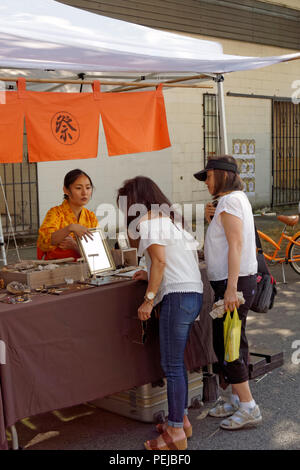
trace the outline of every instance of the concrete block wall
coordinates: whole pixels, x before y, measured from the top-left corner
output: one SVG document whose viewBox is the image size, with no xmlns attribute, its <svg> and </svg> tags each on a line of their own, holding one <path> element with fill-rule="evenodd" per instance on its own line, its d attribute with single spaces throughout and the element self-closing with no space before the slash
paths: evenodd
<svg viewBox="0 0 300 470">
<path fill-rule="evenodd" d="M 203 167 L 203 109 L 202 105 L 203 101 L 202 90 L 194 89 L 169 89 L 164 92 L 171 143 L 172 143 L 172 183 L 173 187 L 172 198 L 173 202 L 187 203 L 203 199 L 201 196 L 203 189 L 193 177 L 194 173 Z M 175 114 L 172 109 L 176 109 Z"/>
<path fill-rule="evenodd" d="M 100 204 L 113 204 L 116 208 L 116 196 L 118 188 L 122 185 L 123 181 L 134 176 L 143 175 L 152 178 L 164 191 L 170 199 L 172 195 L 172 177 L 171 148 L 165 149 L 157 152 L 153 152 L 121 156 L 108 157 L 103 128 L 100 123 L 99 142 L 99 150 L 97 158 L 93 159 L 38 163 L 39 196 L 40 218 L 40 223 L 50 207 L 61 204 L 63 196 L 63 182 L 65 174 L 72 169 L 79 168 L 89 174 L 93 182 L 95 189 L 92 199 L 87 207 L 96 213 L 97 209 Z"/>
<path fill-rule="evenodd" d="M 66 172 L 78 167 L 90 174 L 96 187 L 95 193 L 89 206 L 94 212 L 100 203 L 115 203 L 116 191 L 125 179 L 140 175 L 145 175 L 153 178 L 165 193 L 173 202 L 188 203 L 204 203 L 211 199 L 205 185 L 193 179 L 193 174 L 203 167 L 203 92 L 216 93 L 216 86 L 211 90 L 183 89 L 165 89 L 164 93 L 171 144 L 171 148 L 156 152 L 114 157 L 108 157 L 102 127 L 100 131 L 100 149 L 97 159 L 38 163 L 40 220 L 42 221 L 47 210 L 54 205 L 61 204 L 63 179 Z M 227 92 L 291 97 L 294 90 L 292 86 L 293 81 L 300 80 L 300 60 L 279 64 L 261 69 L 225 74 L 224 88 L 229 150 L 232 151 L 232 138 L 253 138 L 256 142 L 256 195 L 251 200 L 254 206 L 268 206 L 271 200 L 272 130 L 271 100 L 225 96 Z M 296 52 L 280 48 L 210 37 L 223 45 L 224 53 L 246 56 L 273 56 Z M 204 83 L 214 85 L 214 81 Z"/>
<path fill-rule="evenodd" d="M 248 196 L 253 206 L 255 207 L 268 205 L 270 201 L 272 177 L 271 173 L 272 163 L 272 150 L 271 143 L 272 139 L 271 130 L 271 100 L 228 97 L 226 100 L 227 112 L 227 125 L 228 147 L 229 153 L 233 154 L 232 143 L 232 139 L 254 139 L 256 143 L 255 160 L 255 179 L 256 187 L 255 196 Z"/>
<path fill-rule="evenodd" d="M 299 0 L 261 0 L 262 2 L 276 5 L 283 6 L 290 8 L 297 9 L 299 10 L 300 9 L 300 5 Z"/>
<path fill-rule="evenodd" d="M 295 90 L 292 86 L 294 81 L 300 79 L 300 60 L 278 64 L 260 69 L 233 73 L 225 75 L 224 87 L 229 149 L 232 153 L 232 138 L 253 138 L 256 142 L 256 189 L 255 196 L 250 198 L 252 205 L 256 207 L 269 206 L 271 202 L 272 182 L 272 101 L 268 99 L 257 99 L 225 96 L 229 92 L 284 97 L 291 98 Z M 249 56 L 275 56 L 296 52 L 291 50 L 287 50 L 276 47 L 234 42 L 229 40 L 218 40 L 222 43 L 225 53 Z"/>
</svg>

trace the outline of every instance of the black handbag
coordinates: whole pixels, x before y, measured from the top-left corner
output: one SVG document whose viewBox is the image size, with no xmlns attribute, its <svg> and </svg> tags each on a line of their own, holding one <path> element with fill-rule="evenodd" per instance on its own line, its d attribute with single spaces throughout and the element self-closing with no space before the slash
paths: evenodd
<svg viewBox="0 0 300 470">
<path fill-rule="evenodd" d="M 256 228 L 255 226 L 256 245 L 258 250 L 257 253 L 258 268 L 257 279 L 257 291 L 254 298 L 250 309 L 255 312 L 261 313 L 265 313 L 273 307 L 275 297 L 277 293 L 276 284 L 275 278 L 271 275 L 267 265 L 264 257 L 261 242 Z"/>
</svg>

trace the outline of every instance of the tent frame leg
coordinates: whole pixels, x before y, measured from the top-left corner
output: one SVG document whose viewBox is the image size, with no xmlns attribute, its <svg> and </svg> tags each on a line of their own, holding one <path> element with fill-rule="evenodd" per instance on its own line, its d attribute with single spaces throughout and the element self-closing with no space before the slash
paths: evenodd
<svg viewBox="0 0 300 470">
<path fill-rule="evenodd" d="M 224 91 L 223 84 L 224 80 L 224 76 L 222 75 L 218 75 L 213 79 L 216 81 L 217 85 L 218 97 L 217 95 L 218 103 L 220 120 L 219 124 L 220 128 L 220 151 L 221 155 L 228 155 L 228 143 L 227 139 L 226 118 L 225 112 Z"/>
<path fill-rule="evenodd" d="M 1 216 L 0 219 L 0 246 L 2 258 L 1 257 L 0 261 L 2 261 L 4 265 L 7 265 L 7 259 L 6 255 L 4 239 L 2 225 Z"/>
</svg>

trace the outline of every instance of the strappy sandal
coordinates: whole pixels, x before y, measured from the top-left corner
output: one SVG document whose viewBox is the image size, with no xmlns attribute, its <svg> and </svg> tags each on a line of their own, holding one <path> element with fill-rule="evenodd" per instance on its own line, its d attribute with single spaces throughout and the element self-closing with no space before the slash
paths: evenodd
<svg viewBox="0 0 300 470">
<path fill-rule="evenodd" d="M 160 423 L 156 425 L 156 429 L 159 434 L 161 434 L 166 431 L 167 423 L 168 422 L 163 422 L 165 423 Z M 188 439 L 192 437 L 192 425 L 188 426 L 183 426 L 183 429 L 186 435 L 187 440 Z"/>
<path fill-rule="evenodd" d="M 187 448 L 187 438 L 182 439 L 175 442 L 174 441 L 167 431 L 164 431 L 161 435 L 162 440 L 163 438 L 164 444 L 159 444 L 157 439 L 150 440 L 145 442 L 144 445 L 147 450 L 186 450 Z"/>
</svg>

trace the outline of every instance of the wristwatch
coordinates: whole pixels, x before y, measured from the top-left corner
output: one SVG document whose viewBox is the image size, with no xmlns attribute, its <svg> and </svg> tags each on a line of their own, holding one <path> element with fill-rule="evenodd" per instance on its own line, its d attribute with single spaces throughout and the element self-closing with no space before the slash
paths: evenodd
<svg viewBox="0 0 300 470">
<path fill-rule="evenodd" d="M 156 294 L 150 291 L 151 292 L 147 292 L 144 298 L 147 301 L 152 304 L 154 299 L 156 295 Z"/>
</svg>

